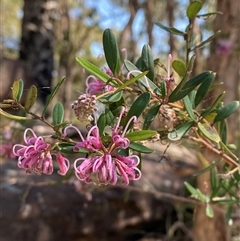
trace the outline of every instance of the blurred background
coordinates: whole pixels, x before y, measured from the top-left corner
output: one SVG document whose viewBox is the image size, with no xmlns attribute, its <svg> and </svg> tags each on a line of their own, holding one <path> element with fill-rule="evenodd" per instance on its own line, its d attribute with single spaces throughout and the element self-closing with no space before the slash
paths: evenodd
<svg viewBox="0 0 240 241">
<path fill-rule="evenodd" d="M 213 220 L 209 220 L 203 212 L 194 212 L 196 204 L 184 197 L 188 195 L 184 188 L 183 182 L 187 180 L 202 187 L 207 180 L 204 176 L 199 180 L 191 175 L 201 168 L 194 150 L 180 145 L 171 145 L 163 162 L 158 163 L 166 147 L 160 143 L 149 144 L 156 149 L 155 155 L 144 159 L 143 174 L 141 181 L 129 187 L 99 187 L 92 185 L 85 185 L 69 176 L 64 180 L 54 175 L 50 177 L 26 176 L 23 171 L 16 168 L 16 160 L 12 160 L 10 156 L 1 158 L 1 217 L 0 238 L 4 241 L 51 241 L 60 240 L 64 241 L 97 240 L 194 240 L 201 241 L 205 240 L 220 241 L 230 240 L 235 241 L 240 240 L 237 214 L 233 217 L 235 221 L 231 228 L 225 223 L 224 212 L 220 207 Z M 154 58 L 160 58 L 161 62 L 166 63 L 168 54 L 172 54 L 174 59 L 185 60 L 185 44 L 181 36 L 173 36 L 158 27 L 155 23 L 159 22 L 167 26 L 173 26 L 183 32 L 188 24 L 185 11 L 190 1 L 170 0 L 166 1 L 158 0 L 104 0 L 100 1 L 88 0 L 18 0 L 14 1 L 0 0 L 0 100 L 11 98 L 11 86 L 14 79 L 19 78 L 24 79 L 26 91 L 30 85 L 35 84 L 39 91 L 39 106 L 43 105 L 52 88 L 62 76 L 66 76 L 65 84 L 55 101 L 61 101 L 65 107 L 65 119 L 72 119 L 70 104 L 85 90 L 85 82 L 87 75 L 75 61 L 75 56 L 81 56 L 98 66 L 106 67 L 102 45 L 102 34 L 105 28 L 111 28 L 117 37 L 120 48 L 127 48 L 127 60 L 136 61 L 144 44 L 149 44 L 152 49 Z M 218 30 L 222 31 L 212 42 L 195 52 L 197 57 L 193 71 L 193 76 L 204 70 L 210 70 L 217 72 L 216 81 L 223 84 L 206 100 L 206 104 L 225 89 L 226 93 L 224 101 L 228 103 L 233 100 L 239 100 L 240 36 L 240 5 L 239 1 L 219 0 L 205 0 L 201 13 L 219 11 L 223 13 L 207 19 L 196 19 L 192 27 L 197 41 L 201 42 Z M 229 118 L 228 126 L 229 132 L 228 141 L 239 146 L 239 111 Z M 2 135 L 11 132 L 12 124 L 1 119 Z M 240 156 L 240 148 L 237 149 Z"/>
</svg>

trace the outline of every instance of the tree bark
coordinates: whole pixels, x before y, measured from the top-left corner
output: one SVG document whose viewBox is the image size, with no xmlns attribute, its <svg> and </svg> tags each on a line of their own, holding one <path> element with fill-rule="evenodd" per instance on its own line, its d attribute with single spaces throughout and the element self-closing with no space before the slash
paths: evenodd
<svg viewBox="0 0 240 241">
<path fill-rule="evenodd" d="M 27 63 L 27 70 L 34 84 L 36 84 L 39 89 L 39 95 L 40 99 L 44 102 L 47 96 L 50 92 L 50 88 L 51 84 L 53 68 L 53 55 L 54 33 L 54 21 L 56 12 L 55 11 L 57 7 L 57 1 L 41 0 L 25 0 L 23 10 L 24 14 L 22 24 L 22 35 L 21 39 L 20 48 L 19 58 Z"/>
</svg>

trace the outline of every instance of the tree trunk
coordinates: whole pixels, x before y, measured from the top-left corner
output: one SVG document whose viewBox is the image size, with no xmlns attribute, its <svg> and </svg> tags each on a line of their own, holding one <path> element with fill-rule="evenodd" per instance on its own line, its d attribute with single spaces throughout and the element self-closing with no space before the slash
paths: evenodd
<svg viewBox="0 0 240 241">
<path fill-rule="evenodd" d="M 50 92 L 50 88 L 51 84 L 53 68 L 53 52 L 54 30 L 54 14 L 56 14 L 57 2 L 53 1 L 45 0 L 25 0 L 23 9 L 24 15 L 22 23 L 22 34 L 20 46 L 20 51 L 19 58 L 27 63 L 27 70 L 34 84 L 36 84 L 39 89 L 39 96 L 43 102 L 45 101 L 47 96 Z"/>
</svg>

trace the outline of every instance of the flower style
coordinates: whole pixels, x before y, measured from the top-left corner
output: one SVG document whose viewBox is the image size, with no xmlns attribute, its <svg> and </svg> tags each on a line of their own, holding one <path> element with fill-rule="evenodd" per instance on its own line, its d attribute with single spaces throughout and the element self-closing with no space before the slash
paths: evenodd
<svg viewBox="0 0 240 241">
<path fill-rule="evenodd" d="M 104 91 L 108 92 L 114 90 L 115 88 L 113 86 L 106 84 L 101 80 L 92 75 L 90 75 L 86 80 L 86 87 L 87 85 L 86 93 L 91 95 L 95 95 L 100 94 Z M 110 69 L 106 68 L 104 68 L 105 74 L 106 72 L 109 76 L 113 76 L 113 75 Z"/>
<path fill-rule="evenodd" d="M 67 130 L 70 128 L 74 128 L 79 134 L 81 141 L 76 144 L 73 151 L 78 151 L 79 146 L 87 149 L 90 153 L 87 158 L 79 158 L 75 160 L 74 164 L 75 174 L 77 178 L 88 183 L 95 181 L 94 178 L 97 178 L 97 183 L 102 184 L 109 184 L 116 185 L 119 175 L 123 180 L 123 184 L 128 185 L 131 180 L 138 180 L 141 176 L 141 171 L 137 167 L 140 162 L 140 158 L 136 155 L 124 156 L 119 154 L 118 151 L 120 149 L 126 149 L 130 144 L 129 138 L 124 137 L 132 121 L 136 121 L 137 118 L 134 116 L 129 120 L 124 130 L 120 125 L 121 120 L 123 115 L 125 111 L 124 107 L 121 112 L 116 125 L 112 129 L 112 134 L 110 144 L 106 147 L 102 142 L 99 132 L 99 128 L 95 125 L 90 129 L 87 135 L 86 139 L 84 139 L 81 133 L 77 128 L 73 126 L 69 126 L 65 129 L 64 134 L 67 135 Z M 82 162 L 79 164 L 77 163 Z"/>
<path fill-rule="evenodd" d="M 30 173 L 34 171 L 39 174 L 43 173 L 49 175 L 53 174 L 53 164 L 52 155 L 56 155 L 56 160 L 58 164 L 60 169 L 58 172 L 61 175 L 65 175 L 68 170 L 70 165 L 69 160 L 65 158 L 59 153 L 55 153 L 53 152 L 50 144 L 46 143 L 42 136 L 38 137 L 35 133 L 31 128 L 27 128 L 24 133 L 24 141 L 26 145 L 16 144 L 13 148 L 13 154 L 18 157 L 18 164 L 19 168 L 22 168 L 26 170 L 26 173 Z M 31 132 L 32 136 L 27 138 L 27 132 Z"/>
</svg>

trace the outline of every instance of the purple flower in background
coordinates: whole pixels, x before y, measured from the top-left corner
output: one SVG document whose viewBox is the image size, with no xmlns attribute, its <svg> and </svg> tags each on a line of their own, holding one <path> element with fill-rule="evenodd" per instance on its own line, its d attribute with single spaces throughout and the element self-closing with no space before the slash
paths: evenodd
<svg viewBox="0 0 240 241">
<path fill-rule="evenodd" d="M 141 172 L 137 167 L 140 161 L 139 157 L 136 155 L 123 156 L 118 153 L 118 149 L 125 149 L 129 147 L 130 143 L 129 139 L 125 137 L 127 131 L 129 127 L 132 122 L 138 120 L 134 115 L 129 121 L 122 132 L 123 127 L 120 125 L 122 117 L 125 112 L 125 108 L 123 107 L 119 117 L 116 125 L 112 129 L 112 133 L 110 141 L 107 146 L 103 145 L 99 132 L 99 128 L 95 125 L 90 129 L 87 135 L 86 139 L 84 139 L 81 133 L 77 128 L 73 126 L 69 126 L 65 128 L 64 135 L 67 136 L 67 130 L 71 128 L 75 129 L 78 133 L 81 140 L 75 145 L 74 149 L 76 152 L 80 148 L 84 148 L 90 152 L 88 158 L 79 158 L 75 160 L 74 165 L 75 173 L 78 179 L 87 183 L 93 182 L 104 185 L 105 184 L 109 184 L 116 185 L 119 175 L 123 180 L 124 185 L 128 185 L 130 180 L 138 180 L 141 176 Z"/>
<path fill-rule="evenodd" d="M 33 171 L 39 174 L 43 173 L 49 175 L 53 174 L 53 164 L 52 155 L 56 155 L 56 159 L 60 169 L 58 173 L 61 175 L 65 175 L 69 168 L 69 161 L 58 153 L 55 154 L 52 150 L 51 145 L 44 141 L 43 137 L 38 137 L 32 129 L 29 128 L 24 131 L 24 141 L 26 145 L 18 144 L 14 145 L 13 150 L 13 154 L 18 157 L 18 164 L 19 168 L 22 168 L 26 170 L 26 173 L 30 173 Z M 31 132 L 32 136 L 31 137 L 27 137 L 28 132 Z"/>
<path fill-rule="evenodd" d="M 217 42 L 217 46 L 216 53 L 220 55 L 229 55 L 231 53 L 232 49 L 232 44 L 233 46 L 232 40 L 228 39 L 218 39 Z"/>
<path fill-rule="evenodd" d="M 1 143 L 0 146 L 0 156 L 8 158 L 14 158 L 15 156 L 13 152 L 13 144 L 11 143 Z"/>
</svg>

